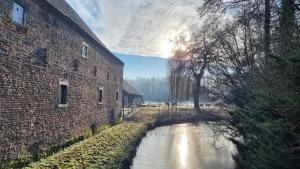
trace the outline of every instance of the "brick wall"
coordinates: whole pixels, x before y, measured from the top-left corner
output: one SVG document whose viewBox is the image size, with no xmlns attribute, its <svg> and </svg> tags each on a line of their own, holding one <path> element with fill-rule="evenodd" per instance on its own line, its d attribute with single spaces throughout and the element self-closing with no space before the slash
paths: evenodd
<svg viewBox="0 0 300 169">
<path fill-rule="evenodd" d="M 94 41 L 67 19 L 47 3 L 41 0 L 17 0 L 25 6 L 25 22 L 23 27 L 19 26 L 11 21 L 10 17 L 13 0 L 0 0 L 0 159 L 4 160 L 16 158 L 19 152 L 27 151 L 30 146 L 37 142 L 44 144 L 51 145 L 63 142 L 73 137 L 84 133 L 90 130 L 90 126 L 94 124 L 98 125 L 108 123 L 109 112 L 115 112 L 114 116 L 118 117 L 121 110 L 123 69 L 123 65 L 110 58 Z M 68 81 L 68 106 L 64 108 L 59 108 L 60 86 L 60 81 Z M 89 46 L 88 59 L 82 58 L 82 43 L 84 42 Z M 103 87 L 103 103 L 98 105 L 98 87 Z M 119 91 L 119 101 L 116 101 L 116 91 Z M 94 76 L 94 70 L 95 66 L 98 74 Z M 109 72 L 110 77 L 107 81 L 107 72 Z"/>
</svg>

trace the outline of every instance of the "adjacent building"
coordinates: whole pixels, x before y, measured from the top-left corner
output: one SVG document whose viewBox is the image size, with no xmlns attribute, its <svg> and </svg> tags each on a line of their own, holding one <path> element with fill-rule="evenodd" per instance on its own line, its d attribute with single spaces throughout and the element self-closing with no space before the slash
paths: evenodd
<svg viewBox="0 0 300 169">
<path fill-rule="evenodd" d="M 123 62 L 114 56 L 96 36 L 65 0 L 0 0 L 0 162 L 15 158 L 23 152 L 31 152 L 30 147 L 37 145 L 57 145 L 91 130 L 93 127 L 112 122 L 120 116 L 122 104 Z"/>
<path fill-rule="evenodd" d="M 137 90 L 129 84 L 124 79 L 123 81 L 123 106 L 126 107 L 130 107 L 139 106 L 143 104 L 144 103 L 143 98 L 143 94 Z"/>
</svg>

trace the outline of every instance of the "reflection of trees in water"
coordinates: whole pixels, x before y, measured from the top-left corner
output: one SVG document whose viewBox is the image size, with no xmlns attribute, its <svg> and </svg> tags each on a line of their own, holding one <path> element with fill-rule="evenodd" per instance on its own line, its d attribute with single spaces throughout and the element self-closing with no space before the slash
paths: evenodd
<svg viewBox="0 0 300 169">
<path fill-rule="evenodd" d="M 208 125 L 211 128 L 213 141 L 212 145 L 217 149 L 221 149 L 225 147 L 227 143 L 231 141 L 231 138 L 234 138 L 239 139 L 236 137 L 240 136 L 237 134 L 237 130 L 226 121 L 218 121 L 216 122 L 209 122 Z M 217 144 L 220 143 L 222 144 Z"/>
</svg>

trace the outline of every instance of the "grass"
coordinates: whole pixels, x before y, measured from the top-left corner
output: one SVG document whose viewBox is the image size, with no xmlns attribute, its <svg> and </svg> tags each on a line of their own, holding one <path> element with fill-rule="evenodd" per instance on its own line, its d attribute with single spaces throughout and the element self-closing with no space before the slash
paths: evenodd
<svg viewBox="0 0 300 169">
<path fill-rule="evenodd" d="M 193 118 L 195 117 L 195 113 L 190 108 L 186 109 L 183 108 L 179 109 L 180 114 L 170 114 L 168 111 L 168 107 L 152 107 L 141 108 L 127 119 L 128 122 L 123 122 L 117 125 L 110 127 L 105 126 L 96 131 L 97 134 L 71 146 L 66 148 L 59 152 L 53 155 L 43 159 L 38 162 L 30 164 L 26 169 L 48 169 L 83 168 L 87 168 L 91 169 L 95 168 L 100 169 L 120 169 L 126 166 L 128 167 L 135 152 L 136 147 L 138 143 L 144 135 L 147 130 L 157 126 L 157 122 L 162 119 L 168 120 L 175 115 L 178 117 L 185 116 Z"/>
<path fill-rule="evenodd" d="M 159 112 L 163 112 L 167 111 L 167 108 L 165 107 L 159 107 L 161 108 L 155 107 L 142 107 L 144 108 L 139 108 L 139 110 L 131 115 L 131 116 L 126 119 L 129 121 L 141 123 L 152 123 L 156 121 L 159 115 Z"/>
<path fill-rule="evenodd" d="M 26 169 L 45 169 L 52 168 L 50 169 L 69 168 L 86 168 L 115 169 L 122 168 L 130 156 L 131 153 L 135 151 L 135 146 L 138 141 L 143 135 L 145 128 L 143 124 L 139 123 L 123 123 L 104 130 L 100 133 L 96 135 L 65 149 L 62 151 L 47 158 L 43 159 L 39 162 L 30 164 Z"/>
<path fill-rule="evenodd" d="M 86 168 L 115 169 L 122 168 L 130 163 L 132 155 L 135 153 L 135 149 L 139 141 L 144 135 L 147 129 L 147 124 L 156 122 L 160 112 L 165 112 L 167 111 L 166 107 L 161 108 L 140 108 L 138 112 L 134 113 L 129 122 L 123 122 L 117 125 L 111 127 L 105 126 L 97 130 L 95 135 L 91 137 L 87 138 L 80 142 L 74 144 L 48 157 L 44 158 L 37 162 L 31 164 L 25 169 L 45 169 L 52 168 L 50 169 L 79 168 Z"/>
</svg>

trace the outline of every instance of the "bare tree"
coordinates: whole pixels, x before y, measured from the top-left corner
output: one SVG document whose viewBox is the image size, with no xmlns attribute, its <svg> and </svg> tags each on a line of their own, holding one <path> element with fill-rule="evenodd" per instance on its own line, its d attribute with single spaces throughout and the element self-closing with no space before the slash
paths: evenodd
<svg viewBox="0 0 300 169">
<path fill-rule="evenodd" d="M 200 112 L 199 99 L 200 97 L 201 81 L 209 65 L 213 60 L 214 56 L 212 52 L 211 53 L 213 47 L 215 43 L 211 37 L 210 38 L 209 29 L 205 29 L 200 32 L 193 34 L 189 41 L 186 41 L 186 38 L 181 36 L 177 41 L 175 50 L 174 55 L 170 60 L 170 66 L 169 64 L 171 79 L 171 89 L 174 88 L 174 80 L 178 77 L 184 77 L 188 79 L 193 79 L 193 91 L 194 107 L 196 111 Z"/>
<path fill-rule="evenodd" d="M 300 22 L 299 17 L 298 5 L 295 0 L 233 0 L 229 1 L 219 0 L 214 1 L 204 0 L 204 6 L 198 9 L 201 16 L 216 11 L 228 16 L 228 9 L 230 11 L 231 22 L 223 27 L 221 30 L 215 31 L 214 36 L 216 44 L 213 51 L 216 61 L 209 64 L 208 71 L 214 76 L 215 82 L 215 93 L 222 97 L 226 103 L 234 105 L 230 112 L 232 118 L 227 122 L 229 128 L 235 130 L 232 140 L 237 146 L 240 153 L 237 157 L 238 166 L 244 168 L 263 168 L 267 169 L 280 168 L 299 168 L 299 156 L 300 152 L 298 147 L 299 143 L 299 131 L 300 127 L 297 113 L 299 109 L 300 102 L 299 95 L 300 78 L 299 39 Z M 234 139 L 236 135 L 244 137 L 244 142 Z M 276 156 L 270 156 L 269 154 L 276 154 Z M 229 88 L 229 92 L 223 92 Z M 283 139 L 288 136 L 290 139 Z"/>
</svg>

